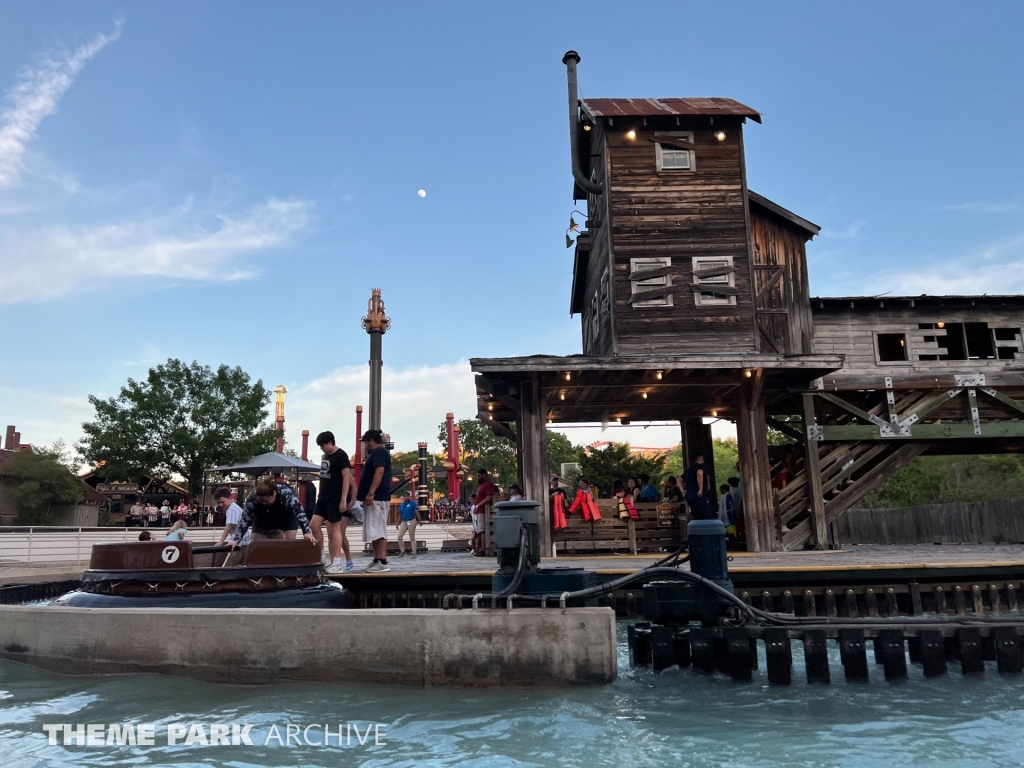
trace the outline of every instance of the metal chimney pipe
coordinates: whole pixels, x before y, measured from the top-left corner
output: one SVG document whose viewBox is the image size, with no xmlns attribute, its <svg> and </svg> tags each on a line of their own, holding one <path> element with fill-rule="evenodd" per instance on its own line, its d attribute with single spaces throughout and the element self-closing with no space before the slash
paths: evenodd
<svg viewBox="0 0 1024 768">
<path fill-rule="evenodd" d="M 570 145 L 573 177 L 579 186 L 588 193 L 598 195 L 603 194 L 603 187 L 599 184 L 593 182 L 584 175 L 580 167 L 578 151 L 578 115 L 579 105 L 576 67 L 581 59 L 577 52 L 570 50 L 564 56 L 562 61 L 567 67 L 570 140 Z"/>
<path fill-rule="evenodd" d="M 301 434 L 302 438 L 302 442 L 301 459 L 304 461 L 308 461 L 308 450 L 309 436 L 310 434 L 308 429 L 304 429 Z"/>
</svg>

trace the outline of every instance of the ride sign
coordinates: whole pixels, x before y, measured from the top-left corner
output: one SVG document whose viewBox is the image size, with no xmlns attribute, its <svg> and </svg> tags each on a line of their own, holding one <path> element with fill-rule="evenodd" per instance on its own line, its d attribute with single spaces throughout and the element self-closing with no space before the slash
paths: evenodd
<svg viewBox="0 0 1024 768">
<path fill-rule="evenodd" d="M 177 561 L 180 556 L 180 551 L 178 547 L 172 546 L 167 546 L 162 552 L 162 560 L 166 563 L 171 564 Z"/>
</svg>

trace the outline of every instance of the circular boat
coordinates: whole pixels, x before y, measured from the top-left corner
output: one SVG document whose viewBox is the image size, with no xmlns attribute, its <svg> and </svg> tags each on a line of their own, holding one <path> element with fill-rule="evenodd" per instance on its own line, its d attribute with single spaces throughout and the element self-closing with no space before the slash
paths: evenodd
<svg viewBox="0 0 1024 768">
<path fill-rule="evenodd" d="M 250 608 L 347 608 L 353 605 L 350 592 L 326 578 L 321 560 L 321 547 L 303 539 L 282 540 L 256 539 L 238 551 L 229 564 L 225 564 L 231 549 L 225 546 L 194 546 L 191 541 L 159 541 L 95 544 L 92 549 L 89 568 L 84 572 L 79 590 L 64 595 L 54 601 L 54 605 L 79 607 Z"/>
</svg>

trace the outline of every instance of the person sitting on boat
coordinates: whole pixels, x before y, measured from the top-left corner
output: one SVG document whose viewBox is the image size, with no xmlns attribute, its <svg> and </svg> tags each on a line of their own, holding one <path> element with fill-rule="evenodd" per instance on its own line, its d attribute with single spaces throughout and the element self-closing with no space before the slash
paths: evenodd
<svg viewBox="0 0 1024 768">
<path fill-rule="evenodd" d="M 184 540 L 187 534 L 187 525 L 185 521 L 180 519 L 174 523 L 169 532 L 165 535 L 164 539 L 172 541 L 180 541 Z"/>
<path fill-rule="evenodd" d="M 282 530 L 286 539 L 296 539 L 296 530 L 301 529 L 304 537 L 311 542 L 316 542 L 301 504 L 298 498 L 287 484 L 268 479 L 258 483 L 246 499 L 240 521 L 233 535 L 227 544 L 234 548 L 240 543 L 248 530 L 252 527 L 252 539 L 267 538 L 270 531 Z"/>
</svg>

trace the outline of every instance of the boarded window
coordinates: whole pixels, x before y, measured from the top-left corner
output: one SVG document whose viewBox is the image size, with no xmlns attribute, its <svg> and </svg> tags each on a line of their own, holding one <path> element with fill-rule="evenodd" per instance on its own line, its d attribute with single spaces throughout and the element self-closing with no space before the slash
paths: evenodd
<svg viewBox="0 0 1024 768">
<path fill-rule="evenodd" d="M 940 355 L 939 360 L 967 360 L 967 353 L 963 325 L 962 323 L 948 323 L 939 325 L 944 328 L 946 332 L 945 336 L 937 336 L 937 342 L 939 347 L 944 348 L 945 353 Z"/>
<path fill-rule="evenodd" d="M 673 301 L 671 275 L 666 272 L 671 265 L 671 257 L 652 257 L 650 258 L 635 258 L 630 260 L 631 296 L 663 288 L 668 289 L 661 293 L 646 294 L 644 298 L 631 301 L 633 308 L 668 307 L 673 306 Z M 646 272 L 664 272 L 645 278 L 641 276 Z"/>
<path fill-rule="evenodd" d="M 692 264 L 694 279 L 694 292 L 696 305 L 735 305 L 736 301 L 735 289 L 735 272 L 732 256 L 724 257 L 693 257 Z M 716 291 L 717 286 L 720 290 Z"/>
<path fill-rule="evenodd" d="M 987 323 L 964 323 L 964 331 L 969 359 L 995 359 L 995 352 L 993 334 Z"/>
<path fill-rule="evenodd" d="M 1024 356 L 1024 346 L 1022 346 L 1022 337 L 1020 328 L 995 328 L 994 332 L 996 351 L 998 359 L 1016 359 Z"/>
<path fill-rule="evenodd" d="M 692 150 L 666 143 L 655 142 L 656 166 L 658 171 L 692 171 L 695 166 L 695 158 Z M 663 135 L 667 139 L 674 138 L 692 144 L 694 134 L 677 132 L 668 133 L 662 132 L 655 132 L 655 138 Z"/>
<path fill-rule="evenodd" d="M 905 334 L 899 333 L 877 333 L 878 358 L 880 362 L 902 362 L 907 360 L 907 354 Z"/>
</svg>

